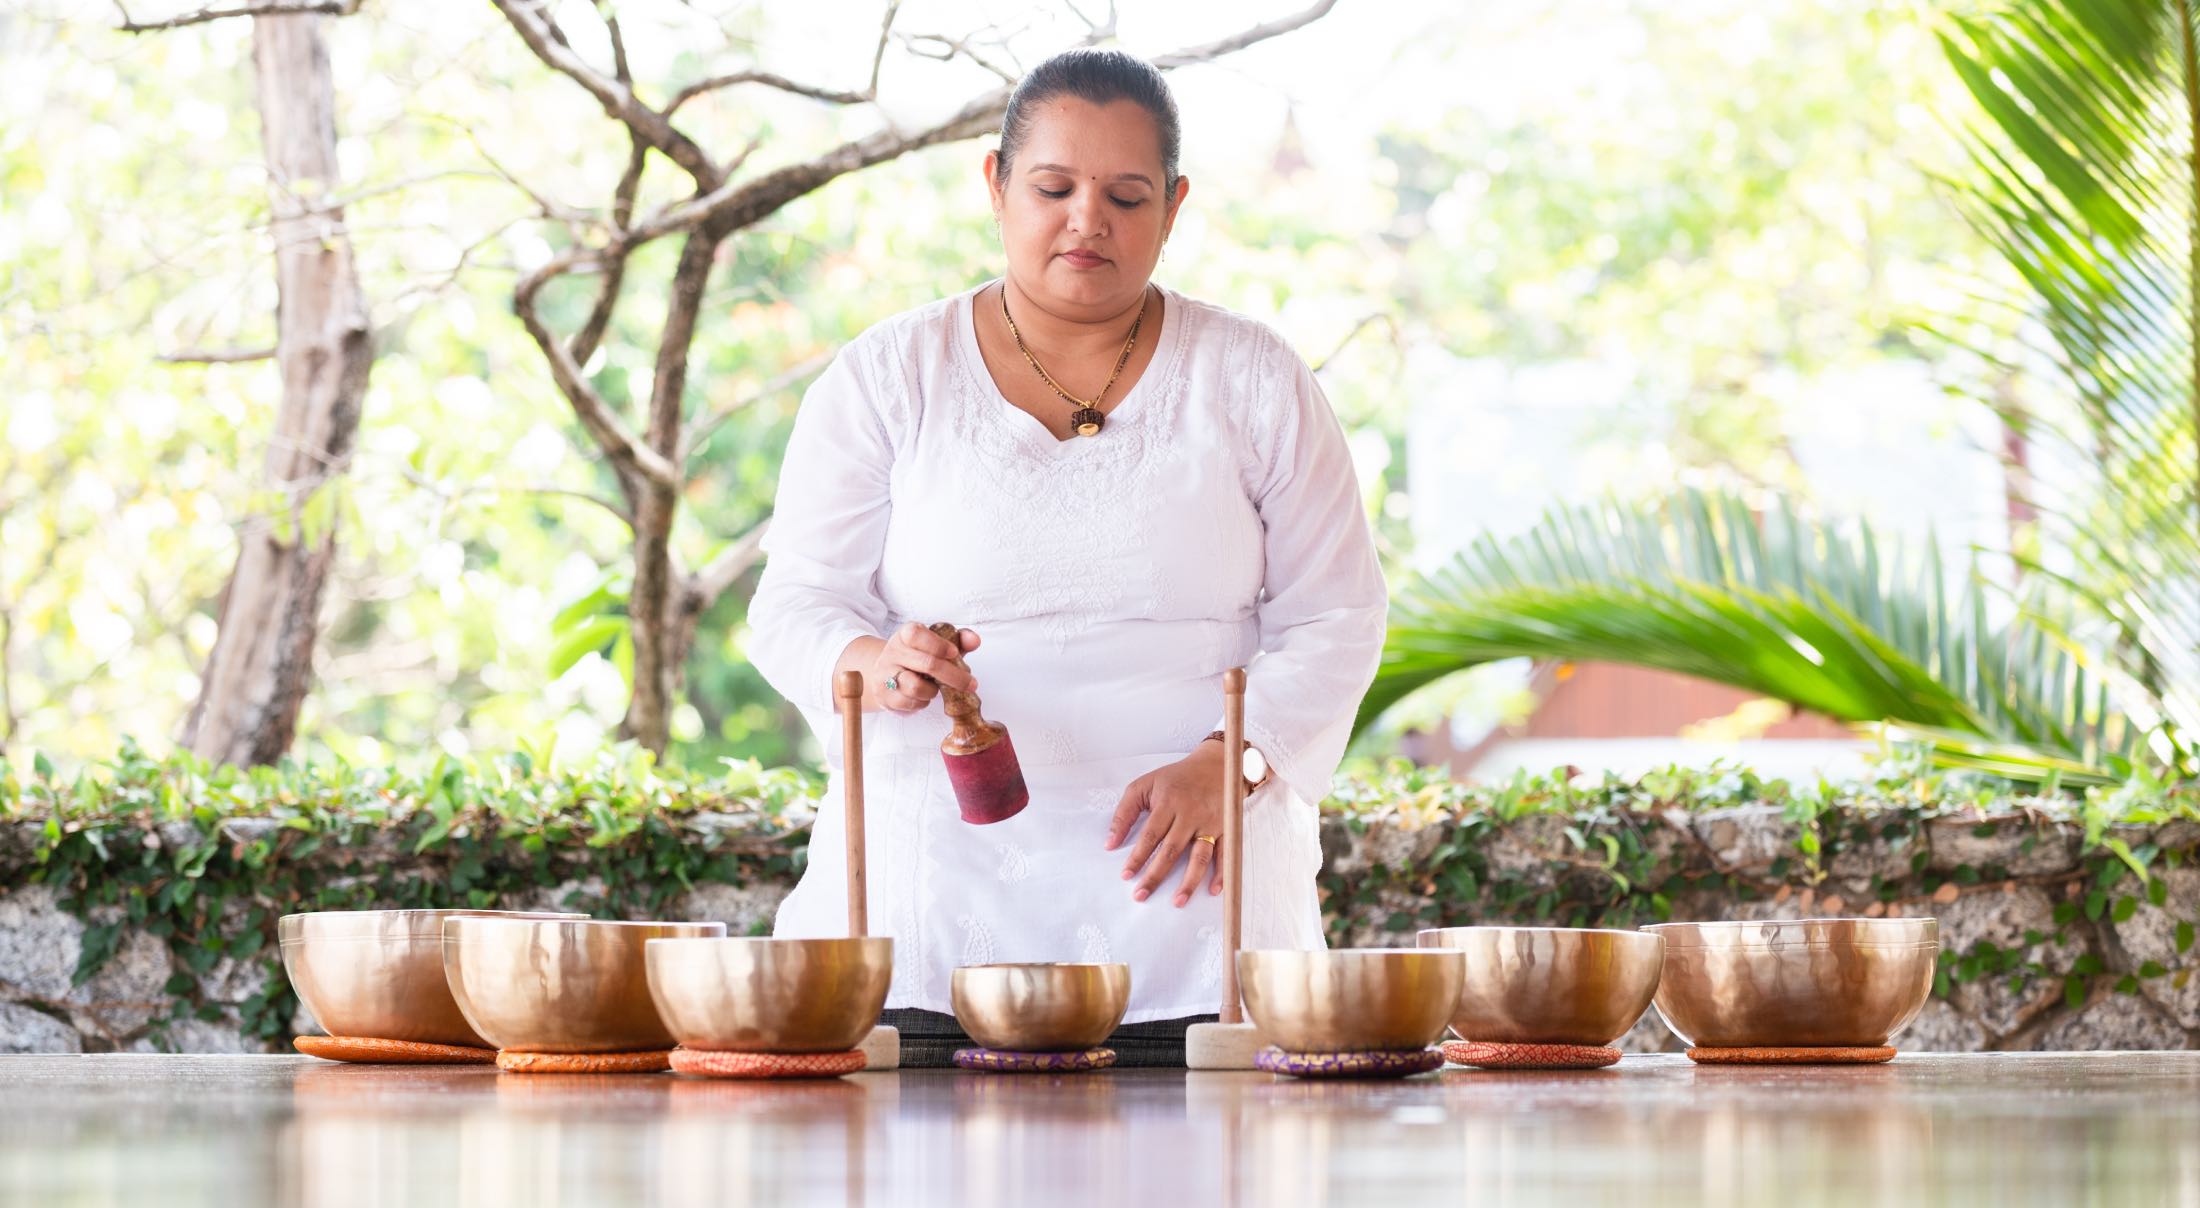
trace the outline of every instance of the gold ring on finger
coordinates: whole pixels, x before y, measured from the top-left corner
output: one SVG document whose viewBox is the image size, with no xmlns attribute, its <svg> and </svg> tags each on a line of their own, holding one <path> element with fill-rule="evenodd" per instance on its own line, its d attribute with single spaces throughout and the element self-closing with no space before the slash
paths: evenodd
<svg viewBox="0 0 2200 1208">
<path fill-rule="evenodd" d="M 1208 835 L 1195 835 L 1193 842 L 1203 842 L 1212 845 L 1216 845 L 1218 836 Z"/>
</svg>

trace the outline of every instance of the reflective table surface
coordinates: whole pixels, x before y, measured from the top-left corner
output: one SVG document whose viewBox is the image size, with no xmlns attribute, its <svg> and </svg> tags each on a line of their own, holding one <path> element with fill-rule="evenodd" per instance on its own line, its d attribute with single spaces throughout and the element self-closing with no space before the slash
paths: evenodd
<svg viewBox="0 0 2200 1208">
<path fill-rule="evenodd" d="M 316 1205 L 853 1204 L 1057 1205 L 1582 1204 L 2200 1204 L 2200 1051 L 2171 1053 L 1904 1055 L 1891 1065 L 1832 1068 L 1695 1067 L 1678 1055 L 1632 1056 L 1608 1071 L 1503 1074 L 1454 1068 L 1401 1083 L 1311 1083 L 1258 1074 L 1133 1071 L 1061 1076 L 912 1071 L 806 1083 L 728 1083 L 671 1076 L 513 1075 L 482 1068 L 340 1066 L 297 1056 L 0 1056 L 0 1204 Z"/>
</svg>

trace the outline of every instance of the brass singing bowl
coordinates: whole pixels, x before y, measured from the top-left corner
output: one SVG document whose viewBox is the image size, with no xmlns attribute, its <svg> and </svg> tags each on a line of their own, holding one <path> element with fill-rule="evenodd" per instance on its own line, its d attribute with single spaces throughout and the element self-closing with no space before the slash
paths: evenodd
<svg viewBox="0 0 2200 1208">
<path fill-rule="evenodd" d="M 674 1042 L 651 999 L 645 967 L 645 943 L 658 938 L 723 936 L 723 922 L 627 922 L 456 917 L 443 922 L 443 962 L 451 992 L 467 1022 L 494 1047 L 551 1053 L 623 1052 L 668 1049 Z"/>
<path fill-rule="evenodd" d="M 680 1045 L 692 1049 L 781 1054 L 843 1052 L 856 1048 L 876 1023 L 892 978 L 892 939 L 884 938 L 779 939 L 765 938 L 652 939 L 644 946 L 648 987 L 661 1019 Z"/>
<path fill-rule="evenodd" d="M 1102 1044 L 1116 1029 L 1127 1010 L 1131 983 L 1129 967 L 1125 964 L 1029 963 L 964 966 L 953 970 L 951 987 L 952 1009 L 960 1027 L 979 1044 L 994 1050 L 1017 1052 L 1058 1052 L 1082 1050 Z"/>
<path fill-rule="evenodd" d="M 1457 950 L 1429 949 L 1252 950 L 1238 952 L 1237 961 L 1244 1005 L 1262 1041 L 1292 1052 L 1398 1051 L 1424 1048 L 1441 1037 L 1459 999 L 1466 960 Z"/>
<path fill-rule="evenodd" d="M 1884 1046 L 1919 1013 L 1931 991 L 1939 945 L 1936 919 L 1840 918 L 1653 925 L 1644 929 L 1666 937 L 1664 969 L 1654 1003 L 1667 1026 L 1686 1043 L 1699 1047 Z"/>
<path fill-rule="evenodd" d="M 1464 956 L 1463 988 L 1450 1020 L 1451 1032 L 1463 1039 L 1484 1042 L 1604 1046 L 1627 1032 L 1648 1008 L 1659 983 L 1665 948 L 1661 937 L 1636 931 L 1534 927 L 1485 926 L 1422 930 L 1417 937 L 1419 948 L 1456 950 Z"/>
<path fill-rule="evenodd" d="M 307 912 L 282 916 L 278 922 L 278 945 L 286 976 L 319 1025 L 330 1035 L 486 1048 L 485 1040 L 466 1022 L 447 984 L 441 954 L 441 928 L 444 919 L 459 916 L 552 919 L 586 917 L 560 913 L 422 909 Z"/>
</svg>

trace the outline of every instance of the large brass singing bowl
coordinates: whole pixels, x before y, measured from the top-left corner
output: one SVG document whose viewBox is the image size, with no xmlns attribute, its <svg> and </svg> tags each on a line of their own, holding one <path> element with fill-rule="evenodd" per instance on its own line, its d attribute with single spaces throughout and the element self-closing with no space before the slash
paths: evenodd
<svg viewBox="0 0 2200 1208">
<path fill-rule="evenodd" d="M 1667 1026 L 1685 1042 L 1697 1047 L 1756 1047 L 1883 1046 L 1918 1014 L 1931 991 L 1939 945 L 1936 920 L 1847 918 L 1652 925 L 1644 929 L 1666 937 L 1665 965 L 1654 1003 Z"/>
<path fill-rule="evenodd" d="M 1659 983 L 1665 948 L 1661 937 L 1639 931 L 1487 926 L 1422 930 L 1416 939 L 1420 948 L 1455 950 L 1464 956 L 1463 988 L 1450 1020 L 1451 1031 L 1462 1039 L 1485 1042 L 1603 1046 L 1627 1032 L 1648 1008 Z"/>
<path fill-rule="evenodd" d="M 1244 950 L 1237 957 L 1243 1003 L 1263 1041 L 1291 1052 L 1397 1051 L 1425 1048 L 1442 1036 L 1460 995 L 1465 969 L 1465 957 L 1457 951 L 1426 949 Z"/>
<path fill-rule="evenodd" d="M 625 1052 L 671 1048 L 673 1041 L 651 998 L 646 973 L 644 944 L 651 939 L 723 936 L 722 922 L 615 922 L 584 920 L 552 921 L 457 917 L 443 923 L 443 963 L 451 991 L 466 1021 L 494 1047 L 553 1053 Z"/>
<path fill-rule="evenodd" d="M 832 939 L 700 938 L 651 940 L 644 946 L 648 986 L 659 1015 L 678 1044 L 691 1049 L 765 1053 L 843 1052 L 856 1048 L 876 1023 L 892 978 L 892 940 L 888 938 Z"/>
<path fill-rule="evenodd" d="M 979 1044 L 994 1050 L 1017 1052 L 1059 1052 L 1081 1050 L 1100 1045 L 1115 1031 L 1127 1010 L 1131 983 L 1129 966 L 1123 964 L 1033 963 L 966 966 L 953 970 L 951 987 L 952 1005 L 958 1024 Z"/>
<path fill-rule="evenodd" d="M 555 919 L 586 916 L 554 913 L 463 910 L 366 910 L 314 912 L 285 915 L 278 920 L 278 946 L 287 977 L 317 1022 L 330 1035 L 484 1048 L 486 1042 L 464 1019 L 446 981 L 441 952 L 441 925 L 446 918 L 461 916 Z"/>
</svg>

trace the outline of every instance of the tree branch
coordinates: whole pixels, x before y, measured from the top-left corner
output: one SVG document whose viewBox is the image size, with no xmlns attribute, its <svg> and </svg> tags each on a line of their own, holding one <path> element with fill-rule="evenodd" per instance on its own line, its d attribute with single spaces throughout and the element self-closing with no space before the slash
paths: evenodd
<svg viewBox="0 0 2200 1208">
<path fill-rule="evenodd" d="M 256 348 L 189 350 L 156 355 L 156 362 L 166 364 L 217 364 L 250 362 L 271 359 L 276 355 L 276 349 L 272 346 Z"/>
<path fill-rule="evenodd" d="M 226 7 L 210 6 L 168 18 L 142 22 L 134 20 L 121 0 L 112 0 L 122 20 L 116 28 L 120 32 L 135 34 L 173 29 L 235 17 L 265 17 L 316 14 L 338 16 L 353 15 L 360 6 L 361 0 L 263 0 L 257 3 L 243 3 Z"/>
<path fill-rule="evenodd" d="M 686 578 L 683 592 L 686 606 L 699 613 L 707 609 L 761 558 L 761 544 L 771 523 L 767 520 L 756 526 L 712 558 L 708 563 Z"/>
<path fill-rule="evenodd" d="M 688 102 L 707 93 L 750 83 L 762 84 L 781 91 L 833 104 L 848 105 L 868 103 L 876 99 L 874 90 L 868 89 L 858 91 L 838 90 L 802 84 L 777 73 L 752 69 L 709 78 L 682 87 L 665 106 L 665 114 L 670 115 Z"/>
<path fill-rule="evenodd" d="M 831 104 L 848 105 L 869 103 L 876 100 L 880 73 L 892 26 L 900 6 L 900 0 L 893 0 L 886 7 L 866 86 L 860 90 L 841 90 L 803 84 L 774 72 L 752 69 L 712 77 L 682 86 L 666 104 L 663 111 L 668 118 L 690 101 L 708 93 L 745 84 L 762 84 L 781 91 Z"/>
<path fill-rule="evenodd" d="M 689 231 L 670 284 L 665 317 L 662 324 L 653 376 L 647 442 L 656 453 L 668 459 L 675 473 L 680 473 L 680 441 L 684 395 L 691 348 L 709 277 L 722 236 L 706 223 Z"/>
<path fill-rule="evenodd" d="M 529 274 L 514 288 L 514 309 L 550 364 L 553 378 L 581 423 L 613 465 L 631 499 L 642 478 L 668 488 L 677 487 L 677 475 L 671 462 L 637 439 L 619 419 L 610 405 L 587 381 L 579 363 L 573 360 L 567 347 L 551 333 L 541 318 L 535 303 L 536 294 L 545 283 L 562 271 L 556 259 Z"/>
<path fill-rule="evenodd" d="M 944 62 L 951 61 L 959 55 L 1013 86 L 1019 77 L 1017 72 L 998 65 L 974 49 L 970 44 L 970 38 L 954 38 L 938 34 L 915 34 L 903 36 L 903 44 L 910 53 Z M 924 49 L 925 44 L 938 44 L 939 50 Z"/>
<path fill-rule="evenodd" d="M 582 489 L 549 482 L 503 483 L 493 481 L 470 483 L 450 487 L 408 467 L 401 471 L 405 480 L 415 486 L 428 491 L 447 503 L 455 503 L 469 496 L 484 495 L 523 494 L 556 496 L 575 499 L 597 505 L 632 527 L 632 513 L 617 500 Z"/>
<path fill-rule="evenodd" d="M 692 425 L 682 444 L 682 460 L 708 439 L 713 432 L 734 415 L 752 405 L 804 381 L 821 370 L 830 362 L 832 354 L 828 353 L 809 358 L 771 378 L 756 390 L 718 408 Z"/>
<path fill-rule="evenodd" d="M 563 33 L 547 15 L 543 0 L 492 0 L 522 39 L 541 62 L 574 80 L 598 100 L 607 115 L 627 126 L 634 134 L 687 171 L 705 191 L 716 187 L 722 179 L 720 171 L 698 144 L 672 125 L 667 116 L 643 103 L 627 84 L 601 74 L 574 52 Z"/>
<path fill-rule="evenodd" d="M 1320 0 L 1295 14 L 1243 30 L 1236 34 L 1201 45 L 1156 57 L 1153 61 L 1157 67 L 1166 70 L 1210 60 L 1292 31 L 1318 20 L 1334 8 L 1336 0 Z"/>
<path fill-rule="evenodd" d="M 592 311 L 571 343 L 571 356 L 576 363 L 585 365 L 593 355 L 606 331 L 620 294 L 627 264 L 627 256 L 621 255 L 607 260 L 603 267 L 603 276 Z M 629 160 L 615 189 L 612 211 L 615 229 L 625 230 L 631 221 L 639 185 L 647 160 L 648 147 L 638 136 L 631 140 Z"/>
</svg>

